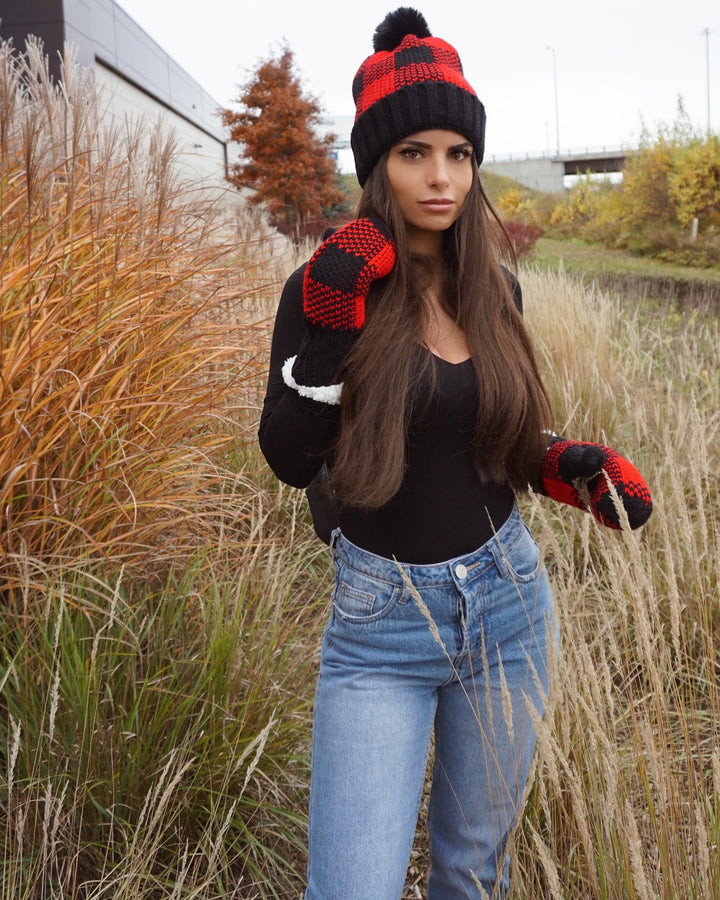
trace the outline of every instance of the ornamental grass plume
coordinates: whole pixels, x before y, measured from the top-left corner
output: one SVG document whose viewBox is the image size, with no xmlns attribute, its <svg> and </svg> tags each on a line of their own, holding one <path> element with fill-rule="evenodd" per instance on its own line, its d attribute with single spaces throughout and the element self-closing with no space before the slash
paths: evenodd
<svg viewBox="0 0 720 900">
<path fill-rule="evenodd" d="M 33 567 L 112 561 L 126 570 L 164 567 L 184 558 L 217 528 L 218 461 L 243 431 L 243 383 L 256 374 L 257 329 L 243 316 L 242 303 L 257 294 L 257 274 L 263 266 L 261 247 L 232 240 L 222 200 L 214 201 L 176 177 L 177 141 L 159 125 L 121 123 L 105 114 L 89 73 L 66 57 L 61 83 L 51 81 L 41 44 L 31 38 L 22 57 L 7 43 L 0 45 L 0 285 L 0 579 L 8 592 L 32 582 Z"/>
<path fill-rule="evenodd" d="M 51 83 L 40 44 L 30 41 L 24 59 L 0 44 L 0 582 L 0 835 L 0 896 L 78 898 L 280 898 L 300 879 L 303 839 L 300 799 L 307 777 L 304 749 L 311 703 L 307 634 L 317 639 L 316 601 L 308 585 L 318 552 L 298 494 L 275 488 L 254 447 L 259 388 L 268 351 L 270 302 L 275 300 L 284 244 L 230 192 L 211 194 L 176 176 L 178 155 L 173 135 L 144 123 L 116 123 L 105 112 L 88 74 L 66 59 L 62 82 Z"/>
</svg>

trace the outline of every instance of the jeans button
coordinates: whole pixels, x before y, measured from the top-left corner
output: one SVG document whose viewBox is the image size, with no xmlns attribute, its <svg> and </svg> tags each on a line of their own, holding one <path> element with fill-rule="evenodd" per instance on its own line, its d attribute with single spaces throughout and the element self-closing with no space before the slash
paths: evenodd
<svg viewBox="0 0 720 900">
<path fill-rule="evenodd" d="M 458 564 L 455 569 L 455 573 L 458 578 L 462 580 L 467 577 L 468 571 L 466 567 L 462 564 Z"/>
</svg>

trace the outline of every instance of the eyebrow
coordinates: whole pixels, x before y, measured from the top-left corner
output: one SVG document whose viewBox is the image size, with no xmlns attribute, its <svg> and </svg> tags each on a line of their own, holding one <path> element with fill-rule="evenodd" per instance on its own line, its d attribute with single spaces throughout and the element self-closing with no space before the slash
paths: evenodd
<svg viewBox="0 0 720 900">
<path fill-rule="evenodd" d="M 432 145 L 428 143 L 416 140 L 404 139 L 398 142 L 400 144 L 413 146 L 422 149 L 431 149 Z M 472 143 L 469 141 L 463 141 L 446 148 L 451 151 L 468 148 L 472 148 Z"/>
</svg>

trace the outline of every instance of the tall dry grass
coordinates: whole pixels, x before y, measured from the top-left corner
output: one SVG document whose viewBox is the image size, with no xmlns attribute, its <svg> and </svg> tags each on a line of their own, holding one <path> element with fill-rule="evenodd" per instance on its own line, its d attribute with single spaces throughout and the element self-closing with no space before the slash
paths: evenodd
<svg viewBox="0 0 720 900">
<path fill-rule="evenodd" d="M 96 96 L 89 73 L 68 60 L 61 85 L 51 83 L 40 45 L 30 41 L 24 61 L 5 44 L 0 52 L 0 333 L 0 490 L 2 546 L 1 575 L 6 591 L 26 583 L 32 566 L 82 563 L 100 561 L 153 570 L 183 559 L 218 530 L 218 492 L 224 482 L 216 462 L 248 438 L 254 412 L 243 414 L 249 398 L 245 385 L 256 378 L 260 337 L 246 312 L 274 276 L 263 242 L 241 235 L 233 225 L 231 201 L 178 180 L 176 138 L 159 124 L 113 120 L 106 115 L 104 98 Z"/>
<path fill-rule="evenodd" d="M 51 84 L 40 45 L 31 41 L 24 60 L 0 46 L 0 484 L 2 516 L 0 527 L 0 831 L 3 837 L 0 895 L 8 898 L 275 897 L 301 878 L 304 803 L 312 658 L 304 638 L 316 628 L 317 552 L 299 498 L 273 483 L 254 448 L 259 386 L 268 351 L 269 311 L 287 262 L 269 229 L 232 199 L 177 179 L 174 136 L 151 123 L 112 122 L 87 73 L 67 60 L 62 85 Z"/>
<path fill-rule="evenodd" d="M 581 439 L 604 439 L 636 462 L 653 490 L 655 513 L 641 534 L 615 534 L 595 525 L 591 518 L 534 498 L 526 505 L 531 524 L 544 549 L 555 590 L 562 632 L 554 710 L 541 731 L 534 784 L 516 841 L 514 898 L 670 899 L 720 898 L 720 517 L 718 489 L 720 409 L 720 324 L 717 318 L 643 304 L 642 308 L 585 288 L 566 277 L 527 271 L 523 276 L 528 318 L 538 339 L 561 430 Z"/>
</svg>

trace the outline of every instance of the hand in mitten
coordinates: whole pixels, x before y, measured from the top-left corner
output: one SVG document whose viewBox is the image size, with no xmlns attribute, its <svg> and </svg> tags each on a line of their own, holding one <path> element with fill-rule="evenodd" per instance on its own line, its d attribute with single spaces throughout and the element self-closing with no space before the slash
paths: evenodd
<svg viewBox="0 0 720 900">
<path fill-rule="evenodd" d="M 379 219 L 362 218 L 353 221 L 338 230 L 322 243 L 309 262 L 304 275 L 303 298 L 306 333 L 297 355 L 284 363 L 283 374 L 286 383 L 304 396 L 326 402 L 338 403 L 341 385 L 336 383 L 347 355 L 365 323 L 365 301 L 372 282 L 388 275 L 396 263 L 396 249 L 387 226 Z"/>
<path fill-rule="evenodd" d="M 551 498 L 584 510 L 588 508 L 587 497 L 591 511 L 598 521 L 611 528 L 620 529 L 621 523 L 612 493 L 608 483 L 609 478 L 625 510 L 631 528 L 635 529 L 646 523 L 652 511 L 652 501 L 648 486 L 636 468 L 627 460 L 610 448 L 598 444 L 584 443 L 554 436 L 543 459 L 541 471 L 543 489 Z"/>
</svg>

